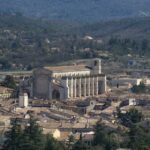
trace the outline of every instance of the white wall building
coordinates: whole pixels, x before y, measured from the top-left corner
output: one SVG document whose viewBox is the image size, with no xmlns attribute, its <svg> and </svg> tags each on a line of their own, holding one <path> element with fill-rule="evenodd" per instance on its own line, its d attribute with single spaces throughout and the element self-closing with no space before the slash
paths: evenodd
<svg viewBox="0 0 150 150">
<path fill-rule="evenodd" d="M 19 96 L 19 107 L 28 107 L 28 94 L 26 93 L 21 93 Z"/>
<path fill-rule="evenodd" d="M 106 92 L 106 75 L 101 73 L 101 60 L 99 59 L 92 59 L 84 65 L 61 66 L 51 67 L 47 67 L 41 68 L 34 70 L 33 75 L 32 87 L 31 96 L 34 97 L 44 99 L 51 99 L 49 100 L 57 99 L 61 100 L 72 99 L 76 99 L 90 97 L 97 96 Z"/>
</svg>

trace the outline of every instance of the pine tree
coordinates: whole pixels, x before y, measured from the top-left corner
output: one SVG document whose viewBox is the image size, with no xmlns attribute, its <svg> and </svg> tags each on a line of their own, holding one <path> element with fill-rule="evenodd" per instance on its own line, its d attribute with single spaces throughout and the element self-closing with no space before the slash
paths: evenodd
<svg viewBox="0 0 150 150">
<path fill-rule="evenodd" d="M 97 122 L 95 135 L 94 138 L 94 144 L 97 145 L 104 145 L 106 142 L 106 135 L 104 131 L 104 127 L 99 123 L 101 122 Z"/>
<path fill-rule="evenodd" d="M 22 137 L 23 133 L 23 132 L 20 125 L 18 124 L 17 119 L 15 119 L 12 125 L 12 127 L 10 131 L 6 132 L 5 137 L 6 135 L 6 140 L 4 144 L 4 150 L 20 150 L 21 141 L 20 141 Z"/>
<path fill-rule="evenodd" d="M 23 150 L 43 150 L 44 148 L 44 135 L 42 134 L 42 130 L 38 124 L 36 123 L 36 119 L 35 119 L 31 116 L 29 121 L 25 128 L 23 136 L 24 140 L 23 138 L 24 143 Z"/>
<path fill-rule="evenodd" d="M 80 134 L 80 139 L 74 144 L 73 149 L 74 150 L 89 150 L 91 148 L 86 144 L 84 143 L 82 138 L 82 134 Z"/>
<path fill-rule="evenodd" d="M 52 136 L 53 135 L 48 134 L 47 136 L 46 134 L 46 138 L 45 149 L 43 150 L 63 150 L 63 148 L 60 144 L 60 143 L 55 140 Z"/>
<path fill-rule="evenodd" d="M 31 116 L 27 124 L 23 127 L 21 127 L 20 123 L 19 125 L 17 119 L 13 122 L 12 127 L 6 134 L 6 140 L 3 147 L 4 150 L 63 150 L 63 146 L 56 140 L 50 135 L 45 136 L 42 132 L 42 130 L 40 126 L 36 123 L 36 119 L 35 119 Z"/>
</svg>

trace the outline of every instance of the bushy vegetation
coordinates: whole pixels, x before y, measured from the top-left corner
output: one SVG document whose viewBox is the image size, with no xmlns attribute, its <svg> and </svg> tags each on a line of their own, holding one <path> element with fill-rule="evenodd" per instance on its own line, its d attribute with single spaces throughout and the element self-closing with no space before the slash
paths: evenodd
<svg viewBox="0 0 150 150">
<path fill-rule="evenodd" d="M 137 123 L 141 122 L 143 120 L 143 116 L 141 112 L 140 112 L 136 109 L 135 108 L 131 108 L 130 110 L 125 113 L 121 113 L 121 112 L 118 108 L 118 117 L 120 120 L 122 125 L 123 124 L 125 126 L 130 127 Z"/>
<path fill-rule="evenodd" d="M 129 135 L 130 140 L 129 145 L 129 147 L 134 150 L 149 150 L 150 148 L 150 130 L 149 128 L 145 128 L 141 126 L 133 126 L 130 128 Z"/>
<path fill-rule="evenodd" d="M 147 93 L 147 95 L 150 91 L 150 88 L 145 85 L 144 83 L 140 83 L 140 85 L 134 85 L 131 89 L 132 92 L 138 94 L 143 94 L 141 93 L 145 94 Z"/>
<path fill-rule="evenodd" d="M 29 121 L 25 126 L 24 128 L 18 123 L 17 119 L 14 120 L 12 124 L 12 129 L 11 127 L 10 131 L 6 132 L 6 140 L 4 144 L 4 150 L 61 150 L 63 149 L 60 143 L 55 140 L 51 135 L 43 135 L 42 130 L 42 128 L 37 124 L 35 119 L 32 116 Z"/>
<path fill-rule="evenodd" d="M 96 126 L 94 141 L 93 142 L 95 143 L 93 143 L 95 147 L 99 146 L 103 149 L 106 150 L 115 149 L 117 148 L 119 143 L 118 142 L 118 138 L 117 140 L 118 133 L 115 131 L 109 131 L 105 126 L 98 122 Z"/>
<path fill-rule="evenodd" d="M 4 81 L 1 82 L 0 85 L 6 87 L 14 89 L 18 88 L 17 87 L 16 83 L 13 77 L 14 76 L 7 75 L 4 80 Z"/>
</svg>

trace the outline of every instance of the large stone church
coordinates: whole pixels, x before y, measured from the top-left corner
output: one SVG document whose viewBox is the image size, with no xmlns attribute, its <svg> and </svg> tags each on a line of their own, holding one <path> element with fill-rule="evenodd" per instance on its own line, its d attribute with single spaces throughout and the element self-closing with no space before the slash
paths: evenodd
<svg viewBox="0 0 150 150">
<path fill-rule="evenodd" d="M 32 80 L 31 92 L 31 96 L 34 97 L 42 99 L 46 99 L 53 100 L 53 99 L 64 100 L 70 99 L 71 100 L 76 99 L 80 99 L 88 97 L 95 97 L 106 92 L 106 77 L 105 75 L 101 73 L 101 60 L 99 59 L 91 59 L 86 62 L 86 63 L 78 65 L 77 64 L 70 66 L 65 66 L 47 67 L 39 68 L 34 70 Z"/>
</svg>

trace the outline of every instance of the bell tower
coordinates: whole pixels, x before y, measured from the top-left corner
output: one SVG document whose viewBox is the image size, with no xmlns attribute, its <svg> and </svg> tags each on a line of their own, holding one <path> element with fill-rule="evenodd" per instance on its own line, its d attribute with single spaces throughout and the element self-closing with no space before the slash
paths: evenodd
<svg viewBox="0 0 150 150">
<path fill-rule="evenodd" d="M 97 74 L 101 74 L 101 59 L 95 58 L 97 59 L 93 59 L 92 64 L 92 74 L 97 75 Z"/>
</svg>

